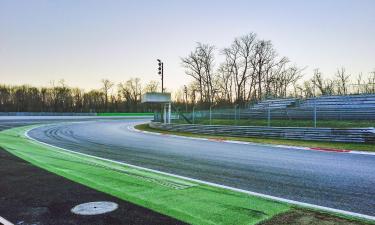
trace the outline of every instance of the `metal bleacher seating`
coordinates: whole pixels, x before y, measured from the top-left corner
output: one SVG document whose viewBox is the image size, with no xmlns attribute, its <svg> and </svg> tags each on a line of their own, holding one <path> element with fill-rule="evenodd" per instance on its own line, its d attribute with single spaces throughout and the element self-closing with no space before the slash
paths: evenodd
<svg viewBox="0 0 375 225">
<path fill-rule="evenodd" d="M 315 103 L 318 108 L 349 108 L 347 109 L 356 108 L 375 108 L 375 95 L 373 94 L 371 95 L 357 95 L 335 96 L 323 96 L 315 98 L 309 98 L 304 101 L 300 103 L 299 107 L 301 108 L 305 108 L 314 107 Z"/>
<path fill-rule="evenodd" d="M 293 106 L 296 102 L 296 99 L 292 98 L 289 98 L 285 99 L 273 99 L 262 101 L 250 107 L 250 108 L 254 110 L 261 109 L 265 109 L 269 108 L 276 109 L 285 109 L 285 108 Z"/>
<path fill-rule="evenodd" d="M 314 98 L 309 98 L 304 100 L 292 99 L 281 99 L 265 100 L 254 105 L 241 113 L 242 118 L 248 117 L 249 118 L 267 118 L 267 112 L 268 106 L 271 110 L 271 117 L 275 119 L 309 119 L 313 118 L 313 112 L 316 105 L 318 119 L 357 120 L 375 120 L 375 94 L 365 94 L 363 95 L 330 96 L 322 96 Z"/>
</svg>

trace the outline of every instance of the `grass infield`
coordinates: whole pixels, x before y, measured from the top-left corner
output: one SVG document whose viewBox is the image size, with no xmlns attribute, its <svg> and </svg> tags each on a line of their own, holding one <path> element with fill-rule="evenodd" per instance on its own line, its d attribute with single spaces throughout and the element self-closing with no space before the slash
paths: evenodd
<svg viewBox="0 0 375 225">
<path fill-rule="evenodd" d="M 293 220 L 298 222 L 294 224 L 300 224 L 298 221 L 309 221 L 315 224 L 367 224 L 367 221 L 360 221 L 350 217 L 339 217 L 325 213 L 303 209 L 298 209 L 299 214 L 295 213 L 297 209 L 291 205 L 224 189 L 201 184 L 126 166 L 119 164 L 64 151 L 32 141 L 24 136 L 24 132 L 34 126 L 14 128 L 0 132 L 0 146 L 15 155 L 37 166 L 81 184 L 153 210 L 191 224 L 255 224 L 259 223 L 278 224 L 282 221 L 292 224 Z M 287 217 L 291 213 L 298 216 Z M 289 220 L 284 219 L 285 215 Z"/>
</svg>

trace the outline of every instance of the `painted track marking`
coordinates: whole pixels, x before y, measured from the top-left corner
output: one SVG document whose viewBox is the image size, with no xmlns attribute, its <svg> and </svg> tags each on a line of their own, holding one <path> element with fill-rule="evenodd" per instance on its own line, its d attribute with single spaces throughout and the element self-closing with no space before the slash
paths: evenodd
<svg viewBox="0 0 375 225">
<path fill-rule="evenodd" d="M 4 225 L 15 225 L 4 218 L 0 216 L 0 223 Z"/>
</svg>

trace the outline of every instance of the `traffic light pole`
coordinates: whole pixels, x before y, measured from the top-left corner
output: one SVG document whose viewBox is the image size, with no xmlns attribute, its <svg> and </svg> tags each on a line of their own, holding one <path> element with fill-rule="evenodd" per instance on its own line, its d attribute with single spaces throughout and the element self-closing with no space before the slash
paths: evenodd
<svg viewBox="0 0 375 225">
<path fill-rule="evenodd" d="M 163 62 L 159 59 L 157 59 L 158 63 L 158 74 L 161 75 L 161 79 L 162 93 L 164 93 L 164 67 L 163 69 L 164 65 Z"/>
<path fill-rule="evenodd" d="M 161 81 L 162 93 L 164 93 L 164 85 L 163 82 L 164 84 L 163 79 L 164 81 L 163 77 L 164 79 L 163 72 L 163 61 L 161 64 Z"/>
</svg>

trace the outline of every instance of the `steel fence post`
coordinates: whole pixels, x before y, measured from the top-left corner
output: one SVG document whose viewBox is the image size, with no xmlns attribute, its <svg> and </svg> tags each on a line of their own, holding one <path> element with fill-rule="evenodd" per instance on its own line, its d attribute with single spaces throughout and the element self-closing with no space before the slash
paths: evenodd
<svg viewBox="0 0 375 225">
<path fill-rule="evenodd" d="M 241 119 L 240 114 L 240 107 L 238 107 L 238 117 L 239 123 Z"/>
<path fill-rule="evenodd" d="M 209 125 L 211 125 L 212 114 L 211 109 L 211 105 L 209 108 Z"/>
<path fill-rule="evenodd" d="M 271 125 L 271 119 L 270 108 L 269 103 L 267 108 L 268 110 L 268 114 L 267 118 L 268 122 L 267 123 L 269 128 Z"/>
<path fill-rule="evenodd" d="M 236 113 L 237 109 L 237 105 L 235 105 L 234 108 L 234 125 L 237 125 L 237 118 Z"/>
<path fill-rule="evenodd" d="M 195 123 L 195 106 L 193 106 L 192 117 L 192 121 L 194 125 Z"/>
<path fill-rule="evenodd" d="M 318 127 L 317 126 L 317 110 L 316 101 L 316 97 L 314 100 L 314 128 Z"/>
</svg>

